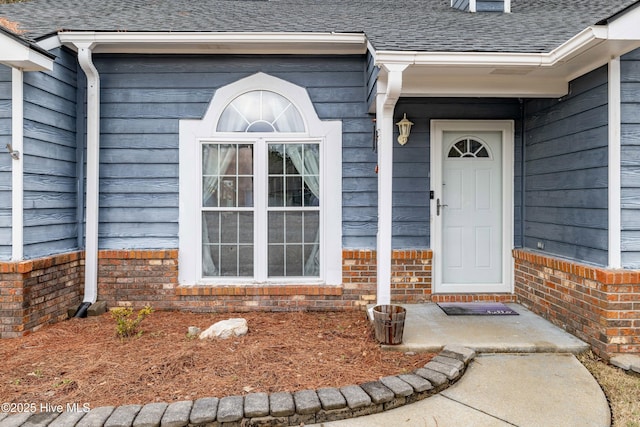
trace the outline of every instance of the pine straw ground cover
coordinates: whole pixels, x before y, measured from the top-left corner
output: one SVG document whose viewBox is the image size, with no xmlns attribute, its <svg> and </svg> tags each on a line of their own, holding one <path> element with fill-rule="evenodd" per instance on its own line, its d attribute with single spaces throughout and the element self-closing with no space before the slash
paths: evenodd
<svg viewBox="0 0 640 427">
<path fill-rule="evenodd" d="M 176 312 L 154 312 L 141 323 L 143 335 L 122 340 L 115 334 L 115 322 L 108 313 L 99 317 L 71 320 L 45 327 L 36 332 L 21 338 L 1 340 L 0 349 L 0 402 L 50 404 L 87 403 L 92 407 L 161 401 L 168 402 L 261 392 L 291 391 L 358 384 L 385 376 L 412 371 L 428 362 L 433 354 L 409 354 L 381 351 L 373 336 L 371 326 L 364 312 L 319 313 L 278 313 L 200 314 Z M 249 333 L 244 337 L 210 341 L 187 337 L 187 328 L 192 325 L 204 329 L 214 323 L 232 317 L 244 317 L 248 321 Z"/>
</svg>

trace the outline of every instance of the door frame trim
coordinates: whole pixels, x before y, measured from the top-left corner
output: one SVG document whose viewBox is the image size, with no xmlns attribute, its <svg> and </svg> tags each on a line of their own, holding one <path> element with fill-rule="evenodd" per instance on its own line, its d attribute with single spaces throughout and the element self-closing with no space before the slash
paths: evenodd
<svg viewBox="0 0 640 427">
<path fill-rule="evenodd" d="M 514 155 L 514 120 L 431 120 L 430 131 L 430 185 L 434 195 L 430 201 L 431 247 L 433 251 L 432 293 L 513 293 L 513 259 L 510 252 L 513 247 L 514 231 L 514 168 L 515 164 Z M 442 280 L 442 216 L 435 215 L 436 209 L 436 200 L 442 198 L 443 148 L 443 135 L 444 131 L 496 131 L 502 133 L 502 251 L 502 283 L 485 285 L 478 285 L 468 284 L 452 287 L 443 287 Z"/>
</svg>

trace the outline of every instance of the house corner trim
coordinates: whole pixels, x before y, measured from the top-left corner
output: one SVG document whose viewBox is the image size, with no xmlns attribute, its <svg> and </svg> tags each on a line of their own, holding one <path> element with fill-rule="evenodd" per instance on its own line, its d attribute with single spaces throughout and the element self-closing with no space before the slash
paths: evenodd
<svg viewBox="0 0 640 427">
<path fill-rule="evenodd" d="M 620 57 L 610 60 L 608 67 L 608 147 L 608 156 L 609 160 L 608 169 L 608 267 L 613 268 L 622 268 L 621 251 L 621 82 Z"/>
</svg>

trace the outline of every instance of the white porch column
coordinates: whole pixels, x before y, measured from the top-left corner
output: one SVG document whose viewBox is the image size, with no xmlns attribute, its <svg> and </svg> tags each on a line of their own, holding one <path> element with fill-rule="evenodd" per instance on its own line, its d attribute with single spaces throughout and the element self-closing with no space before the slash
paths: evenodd
<svg viewBox="0 0 640 427">
<path fill-rule="evenodd" d="M 23 219 L 24 211 L 24 186 L 23 182 L 24 170 L 24 149 L 23 145 L 24 137 L 24 74 L 22 69 L 12 67 L 12 131 L 11 146 L 15 156 L 12 161 L 12 261 L 19 261 L 23 259 L 24 255 L 24 223 Z"/>
<path fill-rule="evenodd" d="M 608 267 L 613 268 L 622 268 L 621 253 L 621 86 L 620 57 L 610 60 L 608 67 L 608 135 L 608 227 Z"/>
<path fill-rule="evenodd" d="M 85 281 L 84 298 L 82 302 L 95 303 L 97 298 L 98 256 L 99 194 L 99 171 L 100 131 L 100 85 L 99 74 L 92 61 L 92 44 L 78 44 L 78 58 L 80 66 L 87 76 L 87 124 L 86 128 L 87 138 L 87 147 L 86 204 Z"/>
<path fill-rule="evenodd" d="M 408 66 L 403 64 L 385 64 L 382 69 L 386 71 L 386 80 L 383 75 L 378 81 L 378 88 L 376 117 L 377 129 L 378 171 L 378 219 L 377 242 L 377 304 L 390 304 L 392 237 L 392 191 L 393 163 L 393 117 L 396 104 L 402 90 L 402 73 Z"/>
</svg>

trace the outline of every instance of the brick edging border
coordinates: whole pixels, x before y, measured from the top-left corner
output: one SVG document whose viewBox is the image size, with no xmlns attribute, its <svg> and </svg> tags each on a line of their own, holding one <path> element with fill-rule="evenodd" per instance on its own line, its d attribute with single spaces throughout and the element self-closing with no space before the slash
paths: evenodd
<svg viewBox="0 0 640 427">
<path fill-rule="evenodd" d="M 412 373 L 386 377 L 358 385 L 350 385 L 339 388 L 323 388 L 315 390 L 304 390 L 295 392 L 261 393 L 252 393 L 245 396 L 210 397 L 168 404 L 162 402 L 139 405 L 108 406 L 95 408 L 88 412 L 77 412 L 17 414 L 8 417 L 3 421 L 9 421 L 13 418 L 21 424 L 28 421 L 40 426 L 59 427 L 70 425 L 117 427 L 163 426 L 170 427 L 198 426 L 205 425 L 213 427 L 241 427 L 295 426 L 340 420 L 379 413 L 422 400 L 441 392 L 460 379 L 476 354 L 474 350 L 460 346 L 446 346 L 442 351 L 422 368 L 417 369 Z"/>
</svg>

